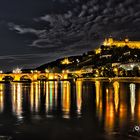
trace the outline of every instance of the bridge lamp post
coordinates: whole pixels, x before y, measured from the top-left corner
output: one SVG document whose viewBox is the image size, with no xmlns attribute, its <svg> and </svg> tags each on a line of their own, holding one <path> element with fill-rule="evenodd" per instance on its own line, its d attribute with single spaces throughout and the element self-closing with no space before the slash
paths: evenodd
<svg viewBox="0 0 140 140">
<path fill-rule="evenodd" d="M 40 71 L 36 70 L 34 70 L 34 73 L 40 73 Z"/>
<path fill-rule="evenodd" d="M 33 73 L 33 70 L 31 70 L 31 73 Z"/>
<path fill-rule="evenodd" d="M 44 70 L 46 71 L 44 72 L 49 73 L 49 70 L 47 69 Z"/>
<path fill-rule="evenodd" d="M 65 70 L 62 70 L 62 73 L 65 73 Z"/>
<path fill-rule="evenodd" d="M 66 73 L 69 73 L 69 70 L 66 70 Z"/>
</svg>

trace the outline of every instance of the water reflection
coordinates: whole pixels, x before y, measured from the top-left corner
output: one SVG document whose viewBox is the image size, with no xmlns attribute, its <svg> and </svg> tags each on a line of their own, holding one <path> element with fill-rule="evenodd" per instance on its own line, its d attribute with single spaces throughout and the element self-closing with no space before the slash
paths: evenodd
<svg viewBox="0 0 140 140">
<path fill-rule="evenodd" d="M 132 119 L 134 119 L 134 115 L 135 103 L 135 87 L 136 89 L 135 84 L 131 83 L 130 86 L 130 97 L 131 109 Z"/>
<path fill-rule="evenodd" d="M 117 114 L 119 102 L 119 82 L 115 81 L 113 84 L 114 92 L 114 96 L 115 110 Z"/>
<path fill-rule="evenodd" d="M 0 84 L 0 113 L 2 113 L 4 108 L 4 85 L 2 84 Z"/>
<path fill-rule="evenodd" d="M 81 115 L 82 99 L 82 81 L 76 81 L 76 95 L 77 99 L 76 97 L 77 110 L 77 114 L 80 115 Z"/>
<path fill-rule="evenodd" d="M 102 131 L 108 134 L 112 133 L 117 131 L 122 132 L 135 124 L 140 124 L 140 83 L 128 83 L 116 81 L 110 83 L 106 82 L 99 81 L 79 81 L 74 82 L 66 81 L 51 81 L 45 82 L 23 83 L 12 83 L 8 86 L 7 84 L 0 84 L 0 117 L 5 114 L 7 109 L 11 113 L 16 120 L 22 120 L 22 124 L 27 119 L 35 120 L 38 115 L 40 119 L 54 118 L 60 118 L 66 120 L 70 120 L 74 117 L 80 119 L 82 125 L 86 124 L 86 128 L 96 126 L 98 129 L 94 131 Z"/>
<path fill-rule="evenodd" d="M 55 87 L 54 82 L 47 82 L 46 85 L 47 86 L 46 90 L 47 88 L 46 93 L 46 112 L 52 111 L 53 105 L 54 89 L 56 89 L 54 87 L 54 85 Z"/>
<path fill-rule="evenodd" d="M 22 120 L 23 116 L 22 115 L 22 85 L 19 83 L 13 83 L 12 88 L 12 94 L 11 92 L 12 96 L 11 95 L 12 99 L 12 112 L 13 110 L 14 115 L 16 115 L 19 120 Z"/>
<path fill-rule="evenodd" d="M 114 104 L 115 99 L 114 101 L 115 98 L 114 97 L 115 92 L 113 92 L 112 88 L 109 88 L 106 93 L 106 100 L 105 109 L 106 107 L 105 114 L 105 130 L 108 132 L 113 131 L 115 119 L 115 110 L 114 106 L 115 102 Z"/>
<path fill-rule="evenodd" d="M 120 128 L 120 132 L 125 127 L 129 127 L 136 123 L 136 122 L 140 122 L 139 120 L 140 118 L 139 114 L 140 104 L 140 97 L 139 93 L 140 84 L 136 89 L 136 84 L 132 83 L 121 83 L 118 81 L 116 81 L 112 83 L 104 83 L 100 81 L 96 81 L 95 83 L 96 91 L 96 113 L 101 124 L 103 121 L 104 127 L 104 129 L 107 133 L 112 132 L 113 132 L 117 129 L 115 128 Z M 137 108 L 137 113 L 136 111 Z M 131 112 L 128 111 L 130 110 Z"/>
<path fill-rule="evenodd" d="M 96 106 L 97 110 L 96 108 L 97 112 L 97 117 L 98 115 L 100 122 L 102 118 L 103 108 L 103 98 L 102 94 L 103 96 L 102 91 L 101 82 L 99 81 L 95 81 L 96 95 Z M 108 90 L 107 91 L 108 93 Z"/>
<path fill-rule="evenodd" d="M 31 83 L 30 88 L 30 106 L 31 112 L 38 112 L 39 111 L 40 101 L 40 86 L 39 82 L 33 82 L 35 83 Z"/>
<path fill-rule="evenodd" d="M 70 92 L 70 82 L 66 81 L 65 81 L 61 83 L 62 90 L 62 94 L 61 99 L 62 97 L 62 103 L 63 117 L 65 118 L 69 118 L 70 113 L 69 115 L 70 111 L 70 97 L 71 99 Z"/>
<path fill-rule="evenodd" d="M 56 82 L 52 81 L 49 81 L 51 82 L 46 82 L 46 112 L 51 112 L 54 108 L 55 110 L 57 106 L 57 102 L 58 90 L 58 82 L 54 81 Z"/>
</svg>

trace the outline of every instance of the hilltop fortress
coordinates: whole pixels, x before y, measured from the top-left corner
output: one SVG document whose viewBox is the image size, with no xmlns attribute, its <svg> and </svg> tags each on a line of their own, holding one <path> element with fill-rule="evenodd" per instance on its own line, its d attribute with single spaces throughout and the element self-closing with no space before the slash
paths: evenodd
<svg viewBox="0 0 140 140">
<path fill-rule="evenodd" d="M 105 39 L 105 41 L 103 43 L 104 46 L 109 46 L 113 47 L 111 46 L 121 47 L 128 46 L 129 48 L 136 49 L 140 49 L 140 41 L 129 41 L 129 39 L 127 38 L 123 41 L 114 40 L 113 38 L 107 38 L 109 39 Z"/>
</svg>

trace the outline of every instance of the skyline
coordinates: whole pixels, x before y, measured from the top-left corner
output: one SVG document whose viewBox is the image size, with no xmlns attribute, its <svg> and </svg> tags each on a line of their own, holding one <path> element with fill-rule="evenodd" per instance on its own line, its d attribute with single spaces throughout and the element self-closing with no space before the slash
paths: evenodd
<svg viewBox="0 0 140 140">
<path fill-rule="evenodd" d="M 3 1 L 1 0 L 0 11 L 0 44 L 1 48 L 0 55 L 0 62 L 2 70 L 11 70 L 17 67 L 26 68 L 37 67 L 45 63 L 67 56 L 81 54 L 96 48 L 103 42 L 104 38 L 109 37 L 110 35 L 117 39 L 121 38 L 125 38 L 127 36 L 132 40 L 139 40 L 140 32 L 139 34 L 140 29 L 139 25 L 140 21 L 140 11 L 139 13 L 140 2 L 137 0 L 127 0 L 123 1 L 117 0 L 116 1 L 110 0 L 105 1 L 89 0 L 84 1 L 82 0 L 73 0 L 69 1 L 65 0 L 50 0 L 46 1 L 44 0 L 40 2 L 36 0 L 25 1 L 23 2 L 15 0 L 11 2 L 7 1 L 8 0 Z"/>
</svg>

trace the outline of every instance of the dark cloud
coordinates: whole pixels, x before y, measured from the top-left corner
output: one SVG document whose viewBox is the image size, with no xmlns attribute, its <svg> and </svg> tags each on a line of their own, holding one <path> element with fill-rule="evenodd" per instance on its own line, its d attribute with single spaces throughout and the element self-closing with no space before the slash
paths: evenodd
<svg viewBox="0 0 140 140">
<path fill-rule="evenodd" d="M 55 57 L 52 58 L 62 57 L 65 55 L 75 55 L 98 47 L 105 37 L 107 37 L 111 35 L 117 38 L 128 36 L 133 39 L 139 39 L 140 33 L 139 34 L 140 28 L 139 26 L 140 22 L 140 11 L 139 13 L 140 5 L 140 0 L 105 0 L 107 1 L 102 0 L 98 1 L 99 0 L 50 0 L 46 4 L 46 9 L 42 6 L 42 2 L 40 3 L 40 7 L 43 7 L 43 10 L 37 9 L 36 10 L 37 15 L 33 14 L 32 18 L 28 18 L 19 22 L 19 20 L 10 20 L 9 24 L 9 29 L 16 32 L 17 34 L 24 35 L 24 40 L 29 40 L 28 35 L 29 34 L 35 35 L 35 38 L 30 39 L 30 43 L 26 45 L 31 48 L 30 52 L 35 53 L 38 49 L 39 53 L 43 50 L 47 55 L 40 59 L 43 61 L 49 61 L 47 54 L 51 53 L 51 55 Z M 35 4 L 39 4 L 36 0 Z"/>
<path fill-rule="evenodd" d="M 38 35 L 38 40 L 33 41 L 33 45 L 41 48 L 41 39 L 42 41 L 42 48 L 44 48 L 45 47 L 45 43 L 46 41 L 46 49 L 48 45 L 48 44 L 54 46 L 64 45 L 63 42 L 69 42 L 67 45 L 68 49 L 69 47 L 69 43 L 70 43 L 71 46 L 71 39 L 75 40 L 75 42 L 72 42 L 77 44 L 78 47 L 79 43 L 79 39 L 84 40 L 86 39 L 88 34 L 88 41 L 92 41 L 93 38 L 90 34 L 96 33 L 94 34 L 100 34 L 101 38 L 103 38 L 107 35 L 100 31 L 107 27 L 112 26 L 112 22 L 114 24 L 115 28 L 109 28 L 111 33 L 116 32 L 117 27 L 123 25 L 121 24 L 130 24 L 138 26 L 139 22 L 139 1 L 135 0 L 127 0 L 121 1 L 107 0 L 106 2 L 102 0 L 100 2 L 95 0 L 90 0 L 86 2 L 83 2 L 79 0 L 75 0 L 77 1 L 70 1 L 76 4 L 69 10 L 66 13 L 62 14 L 46 14 L 43 16 L 36 18 L 35 22 L 39 22 L 43 21 L 51 23 L 50 24 L 50 29 L 45 32 L 44 30 L 40 31 L 37 33 L 35 29 L 30 29 L 30 28 L 27 30 L 23 28 L 18 25 L 23 34 L 24 33 L 31 32 L 36 34 Z M 60 2 L 65 3 L 69 2 L 66 0 L 60 0 Z M 128 26 L 126 25 L 126 26 L 122 28 L 122 30 Z M 14 26 L 15 30 L 17 30 Z M 91 29 L 92 29 L 92 33 L 91 33 Z M 38 45 L 38 41 L 39 43 L 40 45 Z"/>
<path fill-rule="evenodd" d="M 35 68 L 41 65 L 42 64 L 46 63 L 46 61 L 50 61 L 49 62 L 53 60 L 55 60 L 55 59 L 54 55 L 55 56 L 59 57 L 59 53 L 54 52 L 54 54 L 53 56 L 51 52 L 49 53 L 43 53 L 39 54 L 41 53 L 35 54 L 28 54 L 12 55 L 8 55 L 0 56 L 0 60 L 1 66 L 3 69 L 3 70 L 7 71 L 11 70 L 16 67 L 25 68 L 23 69 L 28 68 Z M 10 67 L 9 69 L 7 66 L 8 64 Z"/>
</svg>

